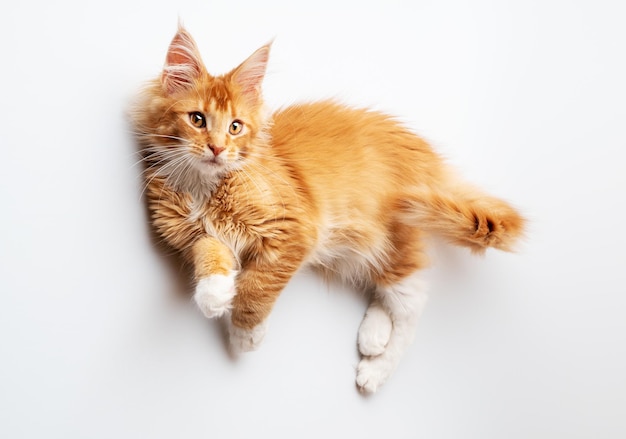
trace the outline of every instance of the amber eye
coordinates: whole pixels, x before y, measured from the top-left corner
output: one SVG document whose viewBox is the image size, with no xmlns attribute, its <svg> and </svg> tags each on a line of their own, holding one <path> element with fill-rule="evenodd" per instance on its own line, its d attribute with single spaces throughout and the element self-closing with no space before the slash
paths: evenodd
<svg viewBox="0 0 626 439">
<path fill-rule="evenodd" d="M 229 133 L 232 135 L 237 135 L 241 133 L 245 124 L 242 121 L 238 120 L 234 120 L 231 124 L 229 128 Z"/>
<path fill-rule="evenodd" d="M 193 112 L 189 113 L 190 123 L 197 128 L 202 128 L 206 127 L 206 119 L 204 115 L 202 113 L 198 112 Z"/>
</svg>

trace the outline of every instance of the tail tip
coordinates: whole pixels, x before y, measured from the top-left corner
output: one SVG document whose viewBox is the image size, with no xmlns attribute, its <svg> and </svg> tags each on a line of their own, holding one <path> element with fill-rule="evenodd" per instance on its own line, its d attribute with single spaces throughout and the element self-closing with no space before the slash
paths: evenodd
<svg viewBox="0 0 626 439">
<path fill-rule="evenodd" d="M 471 246 L 472 252 L 480 254 L 484 253 L 485 249 L 489 247 L 508 252 L 515 252 L 519 243 L 525 236 L 525 231 L 527 220 L 511 207 L 505 212 L 500 212 L 496 214 L 487 214 L 481 218 L 476 218 L 476 230 L 474 234 L 470 239 L 474 245 Z"/>
</svg>

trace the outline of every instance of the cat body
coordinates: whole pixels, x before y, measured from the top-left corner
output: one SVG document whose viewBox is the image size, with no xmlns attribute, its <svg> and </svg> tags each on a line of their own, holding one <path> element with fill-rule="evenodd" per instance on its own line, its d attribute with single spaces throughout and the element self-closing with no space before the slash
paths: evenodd
<svg viewBox="0 0 626 439">
<path fill-rule="evenodd" d="M 155 229 L 161 237 L 193 264 L 196 283 L 194 298 L 206 317 L 226 316 L 232 349 L 239 351 L 256 349 L 264 337 L 268 315 L 283 288 L 300 266 L 311 265 L 329 276 L 337 277 L 371 293 L 372 300 L 359 330 L 358 345 L 363 357 L 357 369 L 357 384 L 362 391 L 373 392 L 390 376 L 411 339 L 427 297 L 417 272 L 427 264 L 422 237 L 431 232 L 479 253 L 489 246 L 507 250 L 522 233 L 524 219 L 509 205 L 463 183 L 427 143 L 387 115 L 327 101 L 293 105 L 269 115 L 263 105 L 260 88 L 269 55 L 269 46 L 264 46 L 230 73 L 215 77 L 206 71 L 192 37 L 181 27 L 170 45 L 162 75 L 146 88 L 133 116 L 146 162 L 146 191 Z"/>
</svg>

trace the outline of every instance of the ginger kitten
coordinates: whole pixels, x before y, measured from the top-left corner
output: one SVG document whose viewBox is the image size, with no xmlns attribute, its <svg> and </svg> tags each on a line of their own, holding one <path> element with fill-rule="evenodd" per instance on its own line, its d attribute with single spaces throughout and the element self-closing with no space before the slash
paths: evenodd
<svg viewBox="0 0 626 439">
<path fill-rule="evenodd" d="M 147 86 L 133 115 L 146 165 L 146 189 L 153 225 L 160 236 L 194 266 L 196 284 L 194 298 L 201 311 L 209 318 L 224 316 L 228 321 L 231 347 L 238 352 L 256 349 L 265 335 L 268 315 L 284 286 L 301 266 L 308 264 L 371 293 L 371 302 L 358 332 L 358 347 L 362 357 L 357 369 L 356 383 L 361 391 L 373 392 L 388 379 L 411 340 L 427 298 L 424 286 L 419 279 L 419 270 L 427 264 L 422 237 L 429 232 L 480 253 L 488 247 L 509 250 L 522 233 L 524 220 L 511 206 L 460 181 L 426 142 L 385 114 L 326 101 L 294 105 L 268 115 L 264 110 L 261 88 L 271 47 L 263 46 L 232 71 L 219 77 L 208 74 L 191 34 L 180 26 L 170 45 L 161 76 Z"/>
</svg>

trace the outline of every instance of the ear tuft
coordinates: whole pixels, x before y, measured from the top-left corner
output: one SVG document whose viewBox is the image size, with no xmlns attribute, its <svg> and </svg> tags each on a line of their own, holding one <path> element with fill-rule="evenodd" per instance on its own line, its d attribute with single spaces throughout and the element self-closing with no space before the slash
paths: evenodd
<svg viewBox="0 0 626 439">
<path fill-rule="evenodd" d="M 233 81 L 241 88 L 243 95 L 253 103 L 257 103 L 261 96 L 261 85 L 264 78 L 269 57 L 271 43 L 262 47 L 256 51 L 239 66 L 233 71 L 232 76 Z"/>
<path fill-rule="evenodd" d="M 170 45 L 167 54 L 162 76 L 162 84 L 169 95 L 189 88 L 205 69 L 195 42 L 189 33 L 179 23 L 179 28 Z"/>
</svg>

